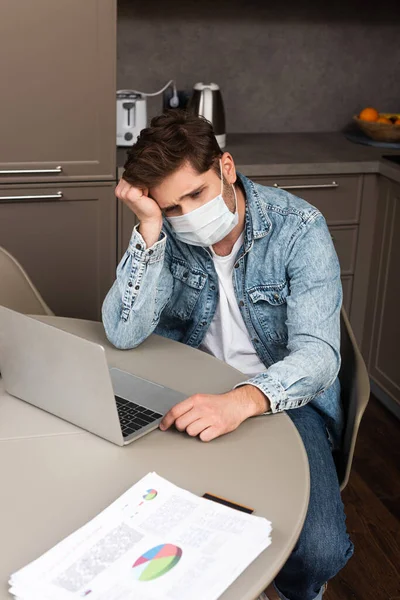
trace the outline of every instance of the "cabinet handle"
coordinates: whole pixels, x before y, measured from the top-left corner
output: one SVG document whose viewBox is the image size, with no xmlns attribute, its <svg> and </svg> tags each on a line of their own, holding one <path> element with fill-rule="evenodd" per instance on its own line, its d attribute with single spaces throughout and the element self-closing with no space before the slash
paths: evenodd
<svg viewBox="0 0 400 600">
<path fill-rule="evenodd" d="M 63 171 L 62 167 L 60 166 L 55 167 L 57 168 L 51 169 L 27 169 L 5 170 L 0 170 L 0 175 L 4 175 L 37 174 L 60 173 Z"/>
<path fill-rule="evenodd" d="M 339 186 L 338 182 L 333 181 L 332 183 L 326 184 L 312 184 L 294 185 L 280 186 L 279 184 L 275 183 L 274 182 L 273 187 L 285 190 L 292 190 L 311 189 L 334 188 L 340 187 Z"/>
<path fill-rule="evenodd" d="M 55 194 L 43 195 L 44 194 L 39 195 L 9 196 L 0 196 L 0 202 L 15 201 L 19 201 L 46 200 L 59 199 L 63 198 L 63 193 L 60 191 Z"/>
</svg>

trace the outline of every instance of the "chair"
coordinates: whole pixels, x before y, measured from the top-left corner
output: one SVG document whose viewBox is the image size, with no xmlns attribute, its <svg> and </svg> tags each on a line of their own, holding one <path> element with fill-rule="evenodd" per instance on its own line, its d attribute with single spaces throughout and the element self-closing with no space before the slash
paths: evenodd
<svg viewBox="0 0 400 600">
<path fill-rule="evenodd" d="M 6 307 L 25 314 L 54 315 L 43 299 L 23 268 L 15 258 L 8 252 L 4 248 L 0 247 L 0 304 Z"/>
<path fill-rule="evenodd" d="M 345 311 L 342 307 L 341 316 L 341 367 L 339 375 L 341 386 L 341 396 L 345 412 L 345 425 L 342 449 L 337 453 L 335 460 L 340 484 L 340 488 L 342 492 L 348 482 L 352 464 L 357 435 L 361 419 L 368 404 L 370 393 L 370 386 L 368 372 Z"/>
</svg>

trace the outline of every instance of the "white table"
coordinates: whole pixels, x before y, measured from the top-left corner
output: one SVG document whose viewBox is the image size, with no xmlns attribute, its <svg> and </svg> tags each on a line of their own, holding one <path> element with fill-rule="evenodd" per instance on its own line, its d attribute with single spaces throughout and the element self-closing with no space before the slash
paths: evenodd
<svg viewBox="0 0 400 600">
<path fill-rule="evenodd" d="M 309 499 L 309 472 L 307 456 L 299 434 L 286 413 L 250 418 L 234 432 L 208 443 L 204 443 L 172 428 L 166 432 L 156 430 L 125 447 L 119 447 L 6 394 L 0 379 L 0 469 L 2 480 L 0 499 L 0 600 L 9 599 L 7 580 L 10 574 L 38 556 L 93 517 L 149 471 L 154 471 L 178 485 L 200 495 L 207 491 L 255 508 L 254 514 L 267 517 L 273 524 L 272 543 L 248 568 L 220 598 L 224 600 L 253 600 L 270 583 L 281 568 L 294 547 L 304 522 Z M 103 344 L 110 364 L 191 395 L 197 392 L 222 393 L 246 378 L 242 374 L 224 363 L 202 352 L 176 342 L 154 335 L 135 350 L 119 351 L 107 343 L 101 323 L 54 317 L 35 317 L 60 328 Z"/>
</svg>

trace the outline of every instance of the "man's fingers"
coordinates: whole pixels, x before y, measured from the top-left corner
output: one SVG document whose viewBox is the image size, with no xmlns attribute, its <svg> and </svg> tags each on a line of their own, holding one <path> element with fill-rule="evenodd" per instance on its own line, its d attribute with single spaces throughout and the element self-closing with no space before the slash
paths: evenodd
<svg viewBox="0 0 400 600">
<path fill-rule="evenodd" d="M 125 201 L 129 200 L 130 198 L 134 200 L 138 200 L 142 195 L 146 195 L 145 190 L 133 186 L 125 180 L 121 178 L 115 190 L 115 194 L 120 200 Z"/>
<path fill-rule="evenodd" d="M 208 428 L 210 428 L 210 421 L 204 418 L 200 418 L 190 423 L 186 428 L 186 430 L 187 434 L 193 437 L 197 436 L 202 432 Z"/>
<path fill-rule="evenodd" d="M 212 440 L 221 435 L 222 435 L 218 428 L 214 426 L 209 426 L 201 432 L 199 438 L 200 436 L 201 441 L 206 442 L 208 442 Z"/>
<path fill-rule="evenodd" d="M 196 408 L 194 407 L 179 417 L 175 421 L 175 427 L 180 431 L 185 431 L 190 424 L 202 417 L 202 416 Z"/>
<path fill-rule="evenodd" d="M 169 428 L 178 418 L 192 409 L 194 404 L 193 397 L 190 397 L 177 404 L 165 415 L 160 424 L 160 429 L 164 430 Z"/>
<path fill-rule="evenodd" d="M 115 190 L 115 195 L 121 200 L 125 200 L 130 187 L 130 186 L 127 182 L 122 179 L 121 179 L 118 184 Z"/>
</svg>

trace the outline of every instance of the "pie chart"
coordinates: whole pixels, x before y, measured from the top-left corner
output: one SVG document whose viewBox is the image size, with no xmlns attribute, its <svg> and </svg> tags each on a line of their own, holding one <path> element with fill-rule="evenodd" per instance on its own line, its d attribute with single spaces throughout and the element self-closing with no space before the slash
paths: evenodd
<svg viewBox="0 0 400 600">
<path fill-rule="evenodd" d="M 144 495 L 143 494 L 143 499 L 147 501 L 152 500 L 157 496 L 157 490 L 153 489 L 148 489 Z"/>
<path fill-rule="evenodd" d="M 182 555 L 182 549 L 172 544 L 161 544 L 149 550 L 137 559 L 133 565 L 132 568 L 135 579 L 142 581 L 151 581 L 165 574 L 173 568 L 179 561 Z"/>
</svg>

